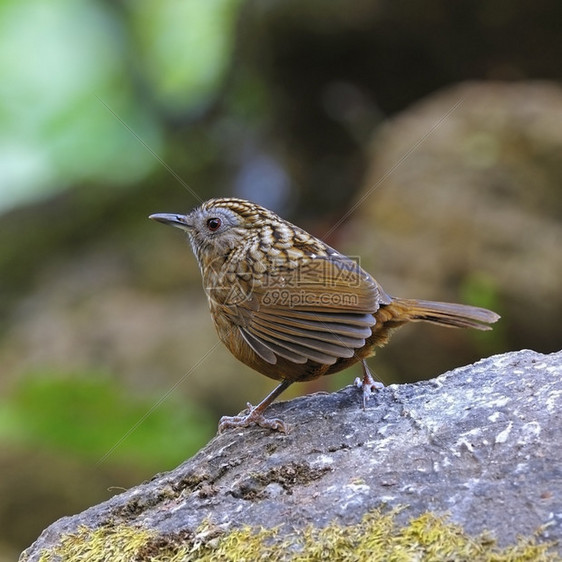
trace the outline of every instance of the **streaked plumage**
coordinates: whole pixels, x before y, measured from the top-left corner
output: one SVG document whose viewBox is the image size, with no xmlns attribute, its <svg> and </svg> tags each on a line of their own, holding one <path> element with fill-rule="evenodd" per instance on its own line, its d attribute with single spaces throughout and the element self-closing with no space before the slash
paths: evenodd
<svg viewBox="0 0 562 562">
<path fill-rule="evenodd" d="M 486 329 L 500 317 L 492 311 L 465 305 L 390 297 L 376 281 L 353 260 L 267 209 L 243 199 L 223 198 L 209 200 L 186 215 L 157 214 L 150 217 L 186 231 L 199 264 L 210 309 L 219 337 L 235 357 L 262 374 L 283 382 L 275 391 L 245 416 L 221 419 L 221 428 L 255 423 L 284 430 L 281 420 L 266 420 L 262 413 L 275 397 L 291 383 L 309 380 L 340 371 L 359 361 L 363 363 L 365 376 L 363 386 L 365 400 L 375 385 L 364 360 L 374 354 L 375 348 L 386 343 L 394 329 L 409 321 L 425 321 L 447 326 Z"/>
</svg>

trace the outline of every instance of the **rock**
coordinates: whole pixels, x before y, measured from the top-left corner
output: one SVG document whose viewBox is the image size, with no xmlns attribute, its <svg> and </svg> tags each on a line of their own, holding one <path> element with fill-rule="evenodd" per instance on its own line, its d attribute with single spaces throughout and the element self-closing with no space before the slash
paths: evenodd
<svg viewBox="0 0 562 562">
<path fill-rule="evenodd" d="M 487 531 L 503 546 L 515 543 L 519 535 L 545 541 L 562 540 L 562 352 L 545 355 L 525 350 L 491 357 L 420 383 L 388 386 L 373 396 L 364 412 L 357 390 L 349 386 L 334 394 L 315 394 L 272 405 L 270 414 L 284 418 L 291 428 L 287 435 L 258 428 L 230 430 L 214 438 L 202 451 L 176 468 L 77 515 L 63 518 L 51 525 L 19 559 L 23 562 L 38 561 L 44 552 L 58 548 L 66 536 L 100 528 L 135 528 L 140 537 L 145 530 L 157 537 L 175 536 L 192 543 L 206 524 L 220 534 L 242 526 L 280 528 L 275 538 L 295 536 L 309 525 L 319 529 L 335 521 L 341 525 L 357 524 L 367 512 L 378 509 L 384 512 L 402 505 L 396 519 L 400 525 L 427 512 L 438 515 L 446 514 L 471 537 Z"/>
<path fill-rule="evenodd" d="M 411 365 L 416 365 L 416 379 L 429 378 L 454 366 L 472 362 L 478 357 L 510 349 L 528 347 L 547 354 L 560 348 L 562 293 L 559 282 L 562 275 L 562 189 L 562 170 L 559 157 L 562 147 L 562 88 L 557 83 L 538 82 L 465 82 L 430 95 L 389 120 L 377 132 L 372 143 L 370 169 L 357 200 L 348 231 L 350 238 L 343 251 L 356 252 L 365 268 L 393 295 L 475 304 L 496 310 L 504 319 L 484 341 L 474 337 L 474 333 L 424 329 L 403 331 L 378 358 L 391 364 L 393 382 L 413 381 Z M 426 354 L 436 346 L 440 354 Z M 379 361 L 378 373 L 384 373 Z"/>
</svg>

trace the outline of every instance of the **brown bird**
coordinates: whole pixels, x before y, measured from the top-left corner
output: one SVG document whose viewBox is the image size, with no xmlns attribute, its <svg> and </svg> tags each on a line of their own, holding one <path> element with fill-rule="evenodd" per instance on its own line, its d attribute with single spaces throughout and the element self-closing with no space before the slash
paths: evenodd
<svg viewBox="0 0 562 562">
<path fill-rule="evenodd" d="M 354 261 L 303 230 L 257 204 L 238 198 L 210 199 L 187 214 L 153 214 L 149 218 L 186 231 L 200 268 L 212 318 L 220 339 L 235 357 L 258 372 L 281 382 L 264 400 L 254 407 L 249 404 L 247 415 L 220 418 L 219 430 L 256 424 L 263 427 L 287 431 L 282 420 L 264 418 L 264 411 L 289 385 L 338 372 L 358 362 L 362 363 L 364 377 L 355 381 L 363 389 L 363 405 L 374 390 L 383 385 L 373 380 L 365 359 L 375 354 L 375 348 L 386 344 L 393 330 L 410 321 L 424 321 L 451 327 L 469 327 L 487 331 L 500 316 L 489 310 L 466 305 L 393 297 L 387 294 L 376 280 Z"/>
</svg>

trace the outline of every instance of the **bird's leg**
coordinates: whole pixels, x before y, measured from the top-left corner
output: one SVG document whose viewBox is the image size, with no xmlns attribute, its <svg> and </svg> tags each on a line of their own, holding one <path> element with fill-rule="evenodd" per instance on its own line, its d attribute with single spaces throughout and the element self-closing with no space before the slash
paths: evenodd
<svg viewBox="0 0 562 562">
<path fill-rule="evenodd" d="M 275 418 L 265 418 L 263 413 L 270 404 L 285 390 L 292 384 L 292 381 L 284 380 L 267 396 L 256 406 L 252 406 L 249 402 L 247 405 L 249 411 L 246 415 L 232 416 L 233 417 L 225 416 L 221 417 L 218 428 L 219 433 L 227 429 L 245 427 L 254 424 L 262 427 L 287 433 L 287 428 L 285 424 L 282 420 Z"/>
<path fill-rule="evenodd" d="M 362 381 L 358 376 L 354 382 L 355 386 L 362 390 L 363 398 L 363 409 L 366 409 L 366 405 L 369 398 L 374 392 L 384 388 L 384 384 L 379 381 L 375 381 L 367 365 L 366 360 L 362 360 L 363 376 Z"/>
</svg>

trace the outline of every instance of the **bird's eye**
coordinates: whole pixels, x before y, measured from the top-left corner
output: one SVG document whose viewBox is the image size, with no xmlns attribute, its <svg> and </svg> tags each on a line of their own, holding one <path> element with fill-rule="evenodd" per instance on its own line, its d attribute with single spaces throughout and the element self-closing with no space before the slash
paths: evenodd
<svg viewBox="0 0 562 562">
<path fill-rule="evenodd" d="M 214 218 L 209 218 L 206 223 L 209 230 L 213 232 L 217 231 L 220 227 L 222 223 L 221 219 L 216 217 Z"/>
</svg>

